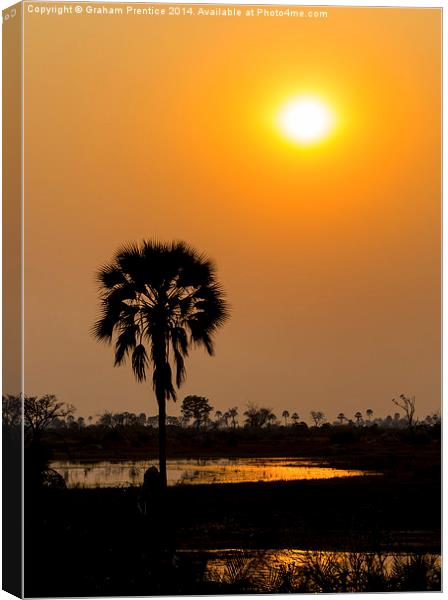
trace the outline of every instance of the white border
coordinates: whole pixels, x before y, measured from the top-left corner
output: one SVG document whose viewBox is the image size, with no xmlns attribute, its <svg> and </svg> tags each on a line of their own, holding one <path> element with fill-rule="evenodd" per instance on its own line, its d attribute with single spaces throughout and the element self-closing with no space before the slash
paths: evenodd
<svg viewBox="0 0 448 600">
<path fill-rule="evenodd" d="M 147 2 L 140 0 L 131 0 L 128 4 L 209 4 L 232 5 L 282 5 L 336 7 L 395 8 L 444 8 L 445 4 L 444 0 L 431 0 L 427 3 L 420 0 L 408 0 L 404 2 L 389 0 L 382 0 L 377 3 L 357 0 L 349 2 L 341 0 L 333 0 L 327 4 L 318 0 L 311 0 L 306 3 L 289 0 L 263 2 L 251 0 L 233 0 L 220 2 L 216 1 L 175 0 L 171 2 L 167 0 L 161 0 L 157 2 Z M 448 359 L 444 343 L 447 339 L 448 325 L 444 318 L 442 324 L 443 341 L 442 346 L 442 377 L 448 373 Z M 447 505 L 447 481 L 445 470 L 447 463 L 447 454 L 446 445 L 443 445 L 443 507 L 444 515 Z M 448 225 L 448 216 L 443 202 L 442 224 L 443 240 L 443 257 L 447 256 L 448 244 L 446 233 Z M 442 269 L 443 297 L 443 314 L 448 305 L 446 289 L 448 266 L 448 261 L 443 261 Z M 447 47 L 444 34 L 447 30 L 448 8 L 443 11 L 443 64 L 448 64 L 447 57 Z M 448 159 L 444 152 L 442 166 L 443 170 L 442 197 L 445 201 L 446 195 L 446 178 Z M 22 233 L 23 229 L 24 203 L 24 145 L 22 142 Z M 446 79 L 443 77 L 443 115 L 447 106 L 447 89 Z M 0 8 L 3 10 L 17 3 L 15 0 L 0 0 Z M 442 148 L 446 147 L 447 135 L 445 120 L 443 120 L 443 129 Z M 0 590 L 0 600 L 6 600 L 14 597 L 6 592 Z M 350 594 L 350 599 L 357 600 L 362 600 L 367 594 Z M 412 600 L 422 597 L 422 593 L 409 593 L 405 595 Z M 102 4 L 124 4 L 123 0 L 107 0 Z M 46 2 L 57 3 L 63 0 L 37 0 L 33 3 Z M 24 123 L 24 102 L 22 98 L 22 132 Z M 22 61 L 22 92 L 24 88 L 24 70 Z M 248 599 L 257 599 L 261 596 L 243 595 Z M 22 44 L 24 39 L 24 19 L 22 19 Z M 447 430 L 444 419 L 443 422 L 443 439 Z M 22 343 L 22 364 L 24 360 L 24 343 Z M 22 389 L 24 389 L 24 373 L 22 369 Z M 91 0 L 90 3 L 101 3 L 100 0 Z M 0 245 L 0 275 L 1 273 L 1 243 Z M 24 287 L 24 275 L 22 266 L 22 284 Z M 1 211 L 0 213 L 0 242 L 1 240 Z M 445 532 L 444 532 L 442 550 L 445 545 Z M 269 598 L 277 598 L 278 596 L 263 595 Z M 0 348 L 0 375 L 1 373 L 1 346 Z M 24 249 L 24 235 L 22 241 L 22 253 Z M 22 323 L 23 319 L 24 303 L 22 303 Z M 380 594 L 369 594 L 369 596 L 377 596 Z M 1 578 L 1 560 L 0 562 L 0 580 Z M 0 322 L 0 335 L 2 331 Z M 24 333 L 22 330 L 22 342 Z M 129 597 L 130 600 L 136 597 Z"/>
</svg>

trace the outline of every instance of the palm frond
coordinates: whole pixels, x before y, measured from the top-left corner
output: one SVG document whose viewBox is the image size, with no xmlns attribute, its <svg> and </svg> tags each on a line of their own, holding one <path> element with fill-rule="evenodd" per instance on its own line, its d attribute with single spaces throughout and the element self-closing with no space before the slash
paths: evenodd
<svg viewBox="0 0 448 600">
<path fill-rule="evenodd" d="M 119 366 L 124 362 L 127 355 L 136 348 L 136 337 L 139 329 L 137 325 L 134 324 L 124 325 L 121 332 L 117 338 L 115 346 L 115 366 Z"/>
<path fill-rule="evenodd" d="M 118 285 L 122 285 L 127 283 L 126 277 L 120 268 L 115 264 L 103 266 L 97 273 L 96 278 L 100 286 L 108 290 L 113 288 Z"/>
<path fill-rule="evenodd" d="M 135 308 L 124 302 L 127 300 L 132 300 L 134 296 L 132 291 L 127 286 L 126 288 L 120 287 L 109 290 L 101 298 L 102 313 L 99 320 L 95 322 L 92 328 L 92 335 L 99 341 L 111 342 L 115 328 L 119 327 L 121 322 L 128 318 L 130 312 L 135 311 Z"/>
<path fill-rule="evenodd" d="M 186 375 L 184 356 L 188 356 L 188 341 L 186 333 L 184 329 L 180 327 L 175 327 L 171 332 L 171 338 L 173 350 L 175 366 L 176 368 L 176 384 L 178 388 L 181 386 L 185 379 Z"/>
<path fill-rule="evenodd" d="M 207 330 L 200 321 L 200 317 L 196 317 L 188 321 L 188 327 L 190 331 L 192 343 L 198 346 L 203 346 L 206 350 L 211 357 L 214 353 L 214 346 L 213 341 L 210 335 Z"/>
<path fill-rule="evenodd" d="M 113 331 L 116 324 L 116 319 L 114 319 L 112 315 L 109 314 L 107 310 L 104 310 L 102 315 L 100 319 L 95 322 L 91 329 L 92 335 L 99 341 L 109 343 L 112 341 Z"/>
<path fill-rule="evenodd" d="M 146 369 L 148 362 L 147 354 L 145 348 L 142 344 L 138 344 L 134 349 L 132 355 L 132 367 L 136 377 L 139 382 L 146 380 Z"/>
</svg>

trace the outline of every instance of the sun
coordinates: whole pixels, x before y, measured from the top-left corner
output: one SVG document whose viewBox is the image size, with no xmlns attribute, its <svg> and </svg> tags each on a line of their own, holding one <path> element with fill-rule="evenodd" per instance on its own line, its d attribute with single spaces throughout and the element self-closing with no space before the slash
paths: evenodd
<svg viewBox="0 0 448 600">
<path fill-rule="evenodd" d="M 292 100 L 283 106 L 278 114 L 278 124 L 280 129 L 285 136 L 297 143 L 306 145 L 319 141 L 326 137 L 330 132 L 334 124 L 334 117 L 330 109 L 324 102 L 317 98 L 312 96 L 302 96 Z"/>
</svg>

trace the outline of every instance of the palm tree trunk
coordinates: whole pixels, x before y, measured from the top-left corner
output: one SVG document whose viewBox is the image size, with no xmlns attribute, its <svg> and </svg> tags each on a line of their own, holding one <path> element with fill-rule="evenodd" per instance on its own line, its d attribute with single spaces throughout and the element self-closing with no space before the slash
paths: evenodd
<svg viewBox="0 0 448 600">
<path fill-rule="evenodd" d="M 166 455 L 166 401 L 164 397 L 157 400 L 159 409 L 158 416 L 158 434 L 159 456 L 159 466 L 161 486 L 164 491 L 167 487 L 167 478 Z"/>
</svg>

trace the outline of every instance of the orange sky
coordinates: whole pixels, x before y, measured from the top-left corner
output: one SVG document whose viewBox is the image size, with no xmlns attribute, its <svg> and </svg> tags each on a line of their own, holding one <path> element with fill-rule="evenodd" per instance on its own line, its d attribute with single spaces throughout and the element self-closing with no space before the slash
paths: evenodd
<svg viewBox="0 0 448 600">
<path fill-rule="evenodd" d="M 146 238 L 183 239 L 214 258 L 233 310 L 232 319 L 217 336 L 214 359 L 196 350 L 189 360 L 187 381 L 178 396 L 194 393 L 207 396 L 221 410 L 250 401 L 272 407 L 278 414 L 285 408 L 308 420 L 309 410 L 323 410 L 331 421 L 341 410 L 348 415 L 371 408 L 379 415 L 396 412 L 391 398 L 401 393 L 416 394 L 419 415 L 440 408 L 440 99 L 441 9 L 329 8 L 327 19 L 208 17 L 191 16 L 169 17 L 84 15 L 45 16 L 25 12 L 25 52 L 26 390 L 28 394 L 52 393 L 78 407 L 78 413 L 87 416 L 108 409 L 157 412 L 150 385 L 136 384 L 130 368 L 113 368 L 113 350 L 94 342 L 88 332 L 99 311 L 93 274 L 123 242 Z M 277 110 L 302 91 L 317 94 L 337 113 L 338 127 L 327 140 L 306 149 L 288 142 L 274 125 Z"/>
</svg>

